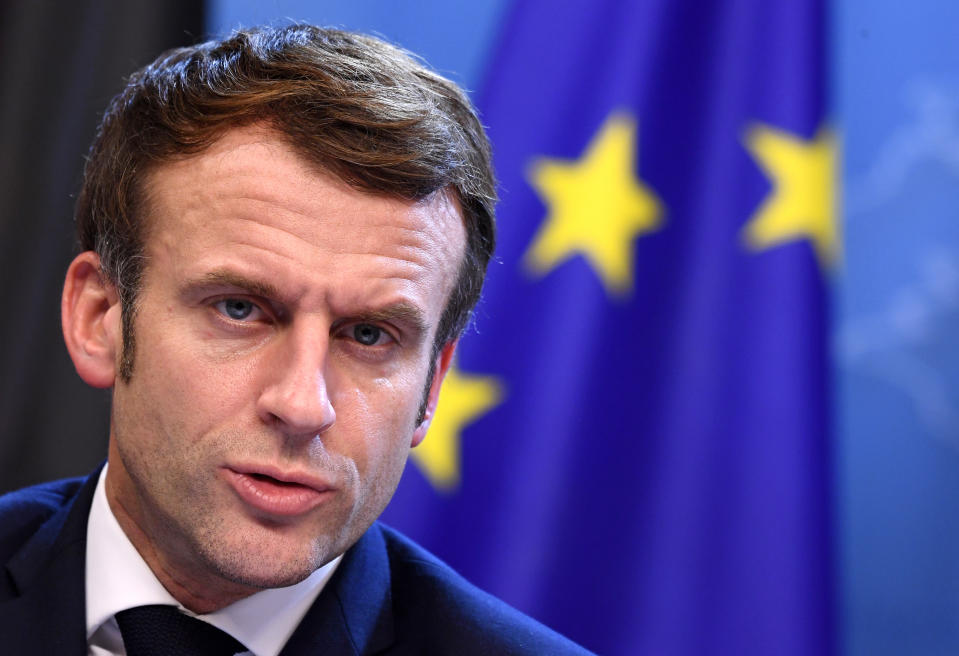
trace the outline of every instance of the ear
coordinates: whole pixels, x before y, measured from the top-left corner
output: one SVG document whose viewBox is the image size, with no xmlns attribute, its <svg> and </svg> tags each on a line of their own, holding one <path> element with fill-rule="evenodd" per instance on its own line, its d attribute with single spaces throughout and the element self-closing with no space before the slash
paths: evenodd
<svg viewBox="0 0 959 656">
<path fill-rule="evenodd" d="M 427 399 L 427 403 L 423 421 L 416 427 L 412 438 L 411 447 L 417 446 L 425 436 L 435 412 L 442 383 L 451 366 L 458 340 L 454 340 L 445 344 L 437 357 L 433 377 Z"/>
<path fill-rule="evenodd" d="M 99 388 L 111 387 L 115 382 L 117 355 L 121 347 L 121 318 L 119 298 L 114 286 L 101 275 L 99 258 L 93 251 L 87 251 L 78 255 L 68 267 L 61 302 L 61 314 L 62 328 L 67 349 L 79 375 L 89 385 Z"/>
</svg>

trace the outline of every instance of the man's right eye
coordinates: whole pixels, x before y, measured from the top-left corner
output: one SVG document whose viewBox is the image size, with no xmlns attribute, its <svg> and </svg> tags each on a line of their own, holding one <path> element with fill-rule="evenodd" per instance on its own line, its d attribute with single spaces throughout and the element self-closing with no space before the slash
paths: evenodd
<svg viewBox="0 0 959 656">
<path fill-rule="evenodd" d="M 264 312 L 257 305 L 246 299 L 238 298 L 229 298 L 217 302 L 214 306 L 220 313 L 235 321 L 248 321 L 260 319 Z"/>
</svg>

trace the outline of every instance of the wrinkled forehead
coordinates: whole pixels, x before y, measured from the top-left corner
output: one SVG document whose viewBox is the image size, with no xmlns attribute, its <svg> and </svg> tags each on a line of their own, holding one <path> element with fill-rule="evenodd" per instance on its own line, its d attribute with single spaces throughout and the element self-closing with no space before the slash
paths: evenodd
<svg viewBox="0 0 959 656">
<path fill-rule="evenodd" d="M 173 275 L 230 259 L 238 268 L 269 270 L 276 280 L 294 281 L 303 294 L 311 286 L 318 290 L 336 280 L 342 295 L 346 293 L 345 283 L 352 278 L 378 280 L 379 289 L 413 284 L 422 303 L 430 299 L 431 314 L 438 311 L 434 304 L 448 300 L 465 260 L 466 232 L 462 211 L 455 194 L 445 189 L 417 201 L 356 188 L 301 156 L 274 132 L 254 127 L 230 131 L 203 152 L 157 165 L 146 177 L 144 196 L 147 230 L 143 238 L 147 277 Z M 150 262 L 161 256 L 168 265 L 156 272 Z M 301 263 L 291 270 L 289 262 Z"/>
<path fill-rule="evenodd" d="M 264 124 L 230 128 L 203 151 L 174 157 L 149 167 L 140 178 L 137 210 L 143 220 L 141 233 L 145 247 L 168 213 L 162 211 L 169 200 L 163 196 L 174 190 L 177 194 L 192 193 L 203 195 L 210 190 L 196 186 L 197 179 L 216 180 L 222 189 L 230 188 L 234 194 L 249 194 L 267 197 L 286 192 L 284 200 L 294 211 L 309 216 L 308 206 L 316 203 L 318 196 L 325 195 L 324 202 L 329 204 L 330 215 L 342 214 L 343 236 L 353 236 L 362 226 L 355 220 L 365 205 L 378 210 L 385 204 L 391 205 L 409 221 L 409 229 L 428 234 L 445 247 L 447 257 L 458 264 L 462 260 L 466 247 L 466 228 L 463 209 L 456 189 L 449 185 L 414 201 L 388 189 L 375 189 L 345 180 L 333 167 L 323 166 L 321 158 L 309 158 L 289 143 L 289 138 Z M 278 169 L 287 179 L 299 181 L 285 190 L 270 189 L 260 176 L 264 162 Z M 327 193 L 332 189 L 347 193 L 337 194 Z M 337 203 L 349 203 L 350 207 L 337 207 Z M 164 179 L 164 184 L 157 184 L 158 179 Z"/>
</svg>

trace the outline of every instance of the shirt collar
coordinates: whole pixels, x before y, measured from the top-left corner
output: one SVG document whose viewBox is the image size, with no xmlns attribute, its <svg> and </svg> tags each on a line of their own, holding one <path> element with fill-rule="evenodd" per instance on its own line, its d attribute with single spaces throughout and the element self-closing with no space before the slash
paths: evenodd
<svg viewBox="0 0 959 656">
<path fill-rule="evenodd" d="M 277 656 L 342 559 L 342 554 L 294 586 L 263 590 L 213 613 L 198 616 L 182 607 L 162 585 L 123 531 L 108 504 L 105 489 L 106 465 L 100 474 L 90 512 L 87 531 L 86 570 L 86 626 L 88 644 L 96 643 L 106 650 L 122 654 L 122 643 L 114 616 L 119 611 L 141 605 L 158 604 L 173 605 L 225 631 L 248 647 L 253 656 Z"/>
</svg>

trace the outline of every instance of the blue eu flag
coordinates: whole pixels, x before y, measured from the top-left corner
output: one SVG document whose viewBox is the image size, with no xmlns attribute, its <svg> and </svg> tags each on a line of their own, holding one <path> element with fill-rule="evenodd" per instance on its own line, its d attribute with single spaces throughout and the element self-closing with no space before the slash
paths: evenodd
<svg viewBox="0 0 959 656">
<path fill-rule="evenodd" d="M 836 140 L 825 118 L 824 7 L 817 0 L 583 0 L 564 2 L 518 0 L 508 15 L 480 102 L 501 180 L 499 246 L 473 332 L 463 339 L 455 368 L 443 389 L 438 416 L 386 516 L 480 585 L 595 651 L 607 654 L 827 654 L 834 651 L 828 379 L 828 284 L 840 252 L 835 206 Z"/>
</svg>

